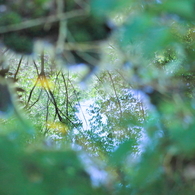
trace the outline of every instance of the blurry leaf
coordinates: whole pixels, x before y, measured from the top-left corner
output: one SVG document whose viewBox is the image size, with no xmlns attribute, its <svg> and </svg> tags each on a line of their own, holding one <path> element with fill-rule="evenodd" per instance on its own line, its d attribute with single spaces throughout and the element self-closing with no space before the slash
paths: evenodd
<svg viewBox="0 0 195 195">
<path fill-rule="evenodd" d="M 67 125 L 63 123 L 59 122 L 47 122 L 47 125 L 46 125 L 48 129 L 50 129 L 55 132 L 61 133 L 63 135 L 67 134 L 67 133 L 69 129 Z"/>
<path fill-rule="evenodd" d="M 12 95 L 9 88 L 7 83 L 5 82 L 6 81 L 0 78 L 0 119 L 1 117 L 1 116 L 6 117 L 12 115 L 14 111 L 14 107 L 12 99 Z"/>
<path fill-rule="evenodd" d="M 156 151 L 148 147 L 142 155 L 141 158 L 140 162 L 137 165 L 137 166 L 133 175 L 132 185 L 135 185 L 137 188 L 140 184 L 143 185 L 139 187 L 143 188 L 143 190 L 145 186 L 147 189 L 147 185 L 148 185 L 152 182 L 156 181 L 158 177 L 162 174 L 161 159 L 161 154 L 159 150 L 158 152 L 158 148 L 155 148 Z M 151 187 L 154 188 L 154 186 Z"/>
<path fill-rule="evenodd" d="M 154 25 L 152 16 L 148 14 L 143 14 L 138 16 L 132 20 L 132 18 L 128 23 L 124 25 L 123 38 L 123 43 L 122 41 L 123 46 L 130 44 L 130 42 L 134 41 L 141 38 L 141 39 L 146 37 L 152 26 Z"/>
<path fill-rule="evenodd" d="M 42 75 L 38 77 L 35 82 L 37 82 L 37 86 L 45 89 L 50 89 L 50 90 L 54 89 L 54 84 L 50 78 L 49 80 L 46 76 L 42 76 Z"/>
<path fill-rule="evenodd" d="M 171 136 L 172 141 L 173 139 L 173 144 L 176 146 L 177 150 L 182 151 L 188 154 L 190 154 L 194 152 L 195 148 L 195 144 L 194 139 L 195 141 L 195 136 L 194 125 L 192 126 L 190 126 L 190 128 L 185 130 L 178 125 L 177 128 L 178 126 L 177 131 L 175 128 L 174 130 L 170 132 Z"/>
<path fill-rule="evenodd" d="M 15 52 L 25 54 L 32 54 L 33 50 L 33 42 L 32 38 L 30 38 L 24 35 L 20 35 L 16 33 L 15 34 L 11 33 L 8 33 L 4 35 L 4 37 L 3 41 L 5 45 L 5 46 L 9 48 Z"/>
<path fill-rule="evenodd" d="M 182 17 L 188 18 L 192 18 L 194 14 L 194 1 L 190 0 L 170 0 L 172 1 L 166 0 L 168 1 L 164 1 L 166 2 L 162 4 L 163 9 L 166 11 L 177 14 Z"/>
<path fill-rule="evenodd" d="M 150 56 L 155 54 L 154 53 L 154 52 L 159 51 L 161 51 L 168 47 L 169 47 L 173 44 L 176 39 L 171 32 L 170 29 L 166 28 L 167 27 L 162 28 L 156 27 L 157 28 L 150 29 L 150 30 L 146 39 L 145 38 L 144 47 L 145 54 Z"/>
<path fill-rule="evenodd" d="M 118 148 L 112 153 L 110 159 L 110 163 L 114 165 L 120 165 L 124 163 L 125 162 L 125 158 L 127 158 L 127 156 L 133 152 L 134 148 L 136 143 L 135 140 L 132 139 L 132 140 L 125 141 L 124 143 L 120 144 Z"/>
<path fill-rule="evenodd" d="M 10 141 L 8 137 L 2 137 L 1 135 L 0 140 L 0 171 L 1 169 L 0 180 L 1 183 L 0 188 L 0 194 L 8 195 L 21 194 L 21 195 L 30 194 L 46 195 L 59 194 L 66 189 L 67 194 L 79 194 L 77 193 L 86 194 L 92 194 L 96 190 L 92 188 L 89 175 L 85 171 L 78 157 L 76 152 L 69 150 L 65 151 L 51 150 L 41 150 L 37 151 L 32 149 L 26 151 L 26 149 L 18 145 L 17 141 Z M 12 185 L 9 185 L 11 181 Z"/>
<path fill-rule="evenodd" d="M 91 5 L 91 9 L 94 15 L 95 14 L 99 16 L 105 16 L 105 15 L 107 16 L 109 12 L 115 11 L 116 10 L 120 10 L 122 8 L 126 8 L 131 7 L 129 6 L 133 3 L 131 1 L 125 0 L 106 0 L 108 1 L 100 0 L 92 0 L 90 4 Z"/>
<path fill-rule="evenodd" d="M 71 43 L 72 40 L 74 40 L 74 42 L 88 42 L 106 40 L 104 39 L 108 38 L 111 33 L 112 29 L 109 25 L 109 24 L 106 20 L 106 19 L 90 16 L 86 17 L 83 17 L 75 18 L 68 20 L 67 27 L 70 32 L 70 38 L 68 35 L 68 39 Z"/>
<path fill-rule="evenodd" d="M 6 26 L 14 24 L 19 24 L 22 20 L 22 19 L 19 14 L 18 14 L 15 12 L 11 12 L 1 15 L 0 20 L 0 26 Z"/>
</svg>

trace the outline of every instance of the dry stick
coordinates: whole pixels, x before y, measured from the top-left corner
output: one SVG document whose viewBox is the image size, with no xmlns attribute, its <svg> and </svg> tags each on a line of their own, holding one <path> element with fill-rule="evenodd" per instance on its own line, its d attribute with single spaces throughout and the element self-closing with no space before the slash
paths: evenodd
<svg viewBox="0 0 195 195">
<path fill-rule="evenodd" d="M 43 91 L 41 88 L 41 90 L 37 99 L 36 101 L 35 99 L 35 102 L 31 104 L 32 105 L 27 108 L 30 109 L 39 101 Z"/>
<path fill-rule="evenodd" d="M 58 107 L 58 109 L 62 116 L 64 116 L 67 120 L 68 118 L 68 121 L 72 124 L 73 124 L 74 127 L 76 127 L 74 123 L 69 119 L 67 114 L 66 112 L 66 116 Z M 59 73 L 62 73 L 59 71 L 57 76 L 59 76 Z M 69 104 L 69 100 L 68 102 L 67 106 Z"/>
<path fill-rule="evenodd" d="M 51 102 L 54 106 L 54 101 L 53 100 L 50 96 L 49 92 L 46 90 L 45 91 L 46 93 L 48 98 Z M 54 119 L 55 121 L 56 115 L 56 111 L 55 114 Z"/>
<path fill-rule="evenodd" d="M 64 47 L 65 49 L 65 50 L 69 51 L 73 50 L 82 51 L 88 51 L 92 50 L 96 51 L 95 50 L 97 51 L 102 48 L 101 44 L 100 43 L 99 45 L 100 41 L 92 41 L 88 42 L 82 42 L 84 43 L 78 42 L 80 43 L 74 42 L 70 42 L 66 43 Z"/>
<path fill-rule="evenodd" d="M 64 4 L 64 0 L 57 0 L 57 15 L 59 18 L 59 33 L 57 43 L 57 51 L 58 53 L 62 53 L 64 49 L 64 44 L 66 39 L 67 33 L 67 21 L 65 20 L 60 20 L 61 17 L 63 13 L 65 5 Z"/>
<path fill-rule="evenodd" d="M 89 54 L 85 53 L 79 53 L 78 50 L 78 49 L 75 51 L 77 55 L 83 59 L 91 65 L 98 64 L 99 60 Z M 97 50 L 96 53 L 99 53 Z"/>
<path fill-rule="evenodd" d="M 58 117 L 59 121 L 63 122 L 63 119 L 61 115 L 60 114 L 61 110 L 58 108 L 56 100 L 51 90 L 47 80 L 45 78 L 46 87 L 48 90 L 50 96 L 53 101 L 52 103 L 53 103 L 55 110 L 55 112 Z M 42 53 L 41 58 L 41 74 L 39 75 L 44 76 L 45 76 L 44 67 L 44 62 L 45 64 L 44 59 L 44 53 Z M 76 127 L 72 121 L 66 116 L 65 116 L 68 121 L 74 125 L 74 127 Z M 46 90 L 45 90 L 46 92 L 48 91 Z"/>
<path fill-rule="evenodd" d="M 37 65 L 33 59 L 33 63 L 37 72 L 37 75 L 39 75 L 39 73 Z"/>
<path fill-rule="evenodd" d="M 60 114 L 59 113 L 57 104 L 54 96 L 52 92 L 51 91 L 50 87 L 46 79 L 44 80 L 46 84 L 46 88 L 47 88 L 51 97 L 53 101 L 54 102 L 52 102 L 55 108 L 55 111 L 57 115 L 59 120 L 62 121 L 62 118 Z M 41 72 L 39 76 L 44 76 L 45 78 L 44 64 L 45 64 L 44 55 L 44 50 L 41 55 Z"/>
<path fill-rule="evenodd" d="M 55 111 L 60 121 L 62 121 L 62 118 L 58 111 L 58 107 L 54 96 L 52 92 L 51 91 L 50 87 L 46 79 L 45 80 L 46 86 L 53 101 L 53 104 L 55 108 Z M 41 72 L 39 76 L 44 76 L 45 78 L 44 64 L 45 64 L 44 55 L 44 50 L 41 55 Z"/>
<path fill-rule="evenodd" d="M 68 115 L 66 115 L 58 108 L 59 111 L 65 118 L 68 119 L 68 120 L 70 123 L 73 124 L 74 127 L 76 128 L 75 124 L 67 117 Z M 71 84 L 74 90 L 74 86 L 72 85 L 72 83 L 68 77 L 67 83 L 69 81 L 70 83 Z M 75 94 L 77 98 L 77 101 L 78 101 L 79 105 L 80 105 L 77 95 Z M 86 121 L 85 116 L 84 119 L 85 119 L 85 121 Z M 68 101 L 68 104 L 69 104 L 69 101 Z M 63 73 L 62 74 L 64 76 Z M 83 115 L 84 116 L 84 115 Z M 86 122 L 87 123 L 87 122 Z M 83 128 L 83 127 L 82 127 Z M 84 129 L 83 130 L 84 130 Z"/>
<path fill-rule="evenodd" d="M 38 82 L 38 79 L 37 79 L 33 87 L 30 92 L 27 102 L 26 106 L 25 107 L 27 108 L 29 104 L 30 100 L 32 96 L 32 94 Z"/>
<path fill-rule="evenodd" d="M 71 123 L 76 129 L 76 124 L 75 126 L 74 122 L 73 122 L 61 111 L 58 107 L 59 112 Z M 63 122 L 62 121 L 62 123 L 63 123 Z"/>
<path fill-rule="evenodd" d="M 17 69 L 14 75 L 14 81 L 15 81 L 20 68 L 23 58 L 23 56 L 21 56 L 19 63 L 17 67 Z"/>
<path fill-rule="evenodd" d="M 58 107 L 54 96 L 52 92 L 49 87 L 50 86 L 47 86 L 48 90 L 49 93 L 53 101 L 53 106 L 54 104 L 56 114 L 57 114 L 59 120 L 61 120 L 59 121 L 63 123 L 63 119 L 61 115 L 60 114 L 60 113 L 63 114 L 64 117 L 72 124 L 73 124 L 74 127 L 76 127 L 74 123 L 65 115 L 63 113 Z M 45 82 L 47 83 L 47 81 Z M 47 85 L 49 84 L 45 84 Z"/>
<path fill-rule="evenodd" d="M 59 110 L 54 96 L 47 81 L 48 80 L 45 80 L 46 86 L 46 87 L 48 90 L 48 91 L 45 89 L 46 92 L 49 93 L 50 96 L 52 100 L 51 102 L 53 103 L 55 110 L 55 111 L 57 115 L 59 120 L 62 121 L 62 118 L 59 112 Z"/>
<path fill-rule="evenodd" d="M 39 75 L 40 77 L 41 75 L 45 76 L 45 69 L 44 71 L 45 67 L 44 65 L 45 65 L 44 55 L 44 51 L 42 51 L 41 56 L 41 71 Z"/>
<path fill-rule="evenodd" d="M 26 106 L 24 107 L 27 108 L 28 107 L 30 100 L 32 96 L 32 94 L 38 82 L 39 78 L 37 78 L 35 83 L 33 87 L 30 92 L 27 102 Z M 33 63 L 37 72 L 38 77 L 39 75 L 38 68 L 34 60 L 33 59 Z M 38 98 L 38 100 L 39 100 L 39 99 Z M 37 100 L 37 102 L 38 102 L 38 101 Z M 31 105 L 31 107 L 32 107 L 32 106 Z"/>
<path fill-rule="evenodd" d="M 45 24 L 53 23 L 58 21 L 65 20 L 76 17 L 81 16 L 82 16 L 86 15 L 86 11 L 80 10 L 74 10 L 76 11 L 71 11 L 67 13 L 65 13 L 58 15 L 53 15 L 46 17 L 39 18 L 22 22 L 18 24 L 14 24 L 1 27 L 0 28 L 0 34 L 16 31 L 17 31 L 33 27 Z"/>
</svg>

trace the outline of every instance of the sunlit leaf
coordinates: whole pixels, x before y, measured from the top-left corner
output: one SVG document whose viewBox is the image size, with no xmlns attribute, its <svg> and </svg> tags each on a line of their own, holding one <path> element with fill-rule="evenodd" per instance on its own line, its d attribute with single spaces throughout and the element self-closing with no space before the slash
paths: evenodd
<svg viewBox="0 0 195 195">
<path fill-rule="evenodd" d="M 40 76 L 36 79 L 35 84 L 36 82 L 36 86 L 46 89 L 48 89 L 52 90 L 53 89 L 55 85 L 51 79 L 49 79 L 45 76 Z"/>
<path fill-rule="evenodd" d="M 50 129 L 55 132 L 61 133 L 63 135 L 67 134 L 67 133 L 69 129 L 67 125 L 61 122 L 47 122 L 47 125 L 46 125 L 48 129 Z"/>
</svg>

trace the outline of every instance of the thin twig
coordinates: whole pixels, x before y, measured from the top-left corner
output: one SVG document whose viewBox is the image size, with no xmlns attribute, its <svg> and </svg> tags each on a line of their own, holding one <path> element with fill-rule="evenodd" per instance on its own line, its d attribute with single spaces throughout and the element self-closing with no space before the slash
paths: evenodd
<svg viewBox="0 0 195 195">
<path fill-rule="evenodd" d="M 17 69 L 14 75 L 14 79 L 15 81 L 20 68 L 22 62 L 23 56 L 21 56 L 19 63 L 17 67 Z"/>
<path fill-rule="evenodd" d="M 114 82 L 112 76 L 109 71 L 107 71 L 112 84 L 114 90 L 115 96 L 117 100 L 120 112 L 120 116 L 122 117 L 122 110 L 120 101 L 117 94 Z"/>
<path fill-rule="evenodd" d="M 67 13 L 64 13 L 59 16 L 60 15 L 53 15 L 45 17 L 39 18 L 34 19 L 25 21 L 17 24 L 14 24 L 5 26 L 1 26 L 0 29 L 0 34 L 16 31 L 18 31 L 26 29 L 37 26 L 45 24 L 53 23 L 58 21 L 65 20 L 72 18 L 86 15 L 86 11 L 81 10 L 77 10 L 75 11 L 71 11 Z"/>
</svg>

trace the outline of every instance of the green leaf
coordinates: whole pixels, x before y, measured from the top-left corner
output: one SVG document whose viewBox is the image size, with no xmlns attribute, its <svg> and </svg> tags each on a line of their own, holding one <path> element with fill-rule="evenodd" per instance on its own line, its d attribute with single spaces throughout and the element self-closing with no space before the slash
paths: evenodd
<svg viewBox="0 0 195 195">
<path fill-rule="evenodd" d="M 188 0 L 170 0 L 172 1 L 167 0 L 162 6 L 164 10 L 165 11 L 177 14 L 182 17 L 187 18 L 192 18 L 194 15 L 194 1 Z"/>
<path fill-rule="evenodd" d="M 118 148 L 112 153 L 110 159 L 110 163 L 114 165 L 119 165 L 124 163 L 125 162 L 125 158 L 130 154 L 133 152 L 134 148 L 136 145 L 136 143 L 134 139 L 130 139 L 132 140 L 125 141 L 124 143 L 120 144 Z"/>
<path fill-rule="evenodd" d="M 129 20 L 131 21 L 124 25 L 123 30 L 124 28 L 122 35 L 123 39 L 122 42 L 123 46 L 129 45 L 132 41 L 143 39 L 147 37 L 149 30 L 150 32 L 151 27 L 153 27 L 154 23 L 152 22 L 153 20 L 152 16 L 148 14 L 143 14 Z"/>
<path fill-rule="evenodd" d="M 155 28 L 151 28 L 148 32 L 148 35 L 143 44 L 143 48 L 146 56 L 150 56 L 153 55 L 154 57 L 154 53 L 157 51 L 162 51 L 168 47 L 172 46 L 176 40 L 176 39 L 171 32 L 171 30 L 169 28 L 165 27 L 153 27 Z"/>
<path fill-rule="evenodd" d="M 123 8 L 127 8 L 131 6 L 132 2 L 133 1 L 125 0 L 106 0 L 108 1 L 100 0 L 92 0 L 90 4 L 91 6 L 91 10 L 93 14 L 100 16 L 106 16 L 110 13 L 109 12 L 117 11 Z"/>
</svg>

